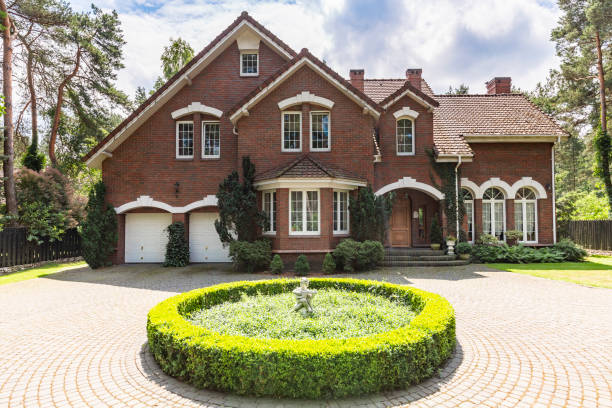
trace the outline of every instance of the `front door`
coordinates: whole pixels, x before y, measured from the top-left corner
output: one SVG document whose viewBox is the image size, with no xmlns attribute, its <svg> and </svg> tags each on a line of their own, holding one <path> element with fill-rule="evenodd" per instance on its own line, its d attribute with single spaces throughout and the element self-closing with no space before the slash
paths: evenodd
<svg viewBox="0 0 612 408">
<path fill-rule="evenodd" d="M 390 242 L 392 247 L 407 247 L 411 246 L 411 210 L 410 199 L 398 196 L 394 202 L 391 218 L 390 229 Z"/>
</svg>

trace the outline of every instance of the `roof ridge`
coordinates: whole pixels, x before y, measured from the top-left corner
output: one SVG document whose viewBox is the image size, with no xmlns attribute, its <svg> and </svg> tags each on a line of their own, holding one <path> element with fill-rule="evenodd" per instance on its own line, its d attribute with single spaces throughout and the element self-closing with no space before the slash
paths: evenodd
<svg viewBox="0 0 612 408">
<path fill-rule="evenodd" d="M 336 175 L 332 173 L 328 167 L 324 165 L 313 157 L 312 158 L 309 154 L 305 154 L 303 159 L 308 159 L 322 171 L 328 175 L 333 178 L 336 178 Z"/>
<path fill-rule="evenodd" d="M 404 81 L 404 82 L 408 80 L 405 78 L 364 78 L 364 81 Z"/>
<path fill-rule="evenodd" d="M 464 97 L 490 97 L 511 96 L 526 96 L 522 93 L 518 92 L 513 92 L 509 93 L 487 94 L 434 94 L 435 97 L 449 97 L 453 98 Z"/>
</svg>

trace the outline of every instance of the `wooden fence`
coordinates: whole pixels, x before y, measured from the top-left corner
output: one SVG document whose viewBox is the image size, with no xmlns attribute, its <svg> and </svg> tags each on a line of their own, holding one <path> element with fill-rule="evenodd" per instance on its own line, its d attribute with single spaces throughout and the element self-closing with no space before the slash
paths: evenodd
<svg viewBox="0 0 612 408">
<path fill-rule="evenodd" d="M 26 228 L 7 228 L 0 232 L 0 267 L 5 267 L 29 264 L 40 262 L 81 256 L 81 240 L 77 230 L 75 229 L 68 230 L 59 241 L 49 242 L 46 241 L 40 245 L 26 239 Z"/>
<path fill-rule="evenodd" d="M 586 248 L 600 250 L 612 250 L 612 220 L 580 220 L 576 221 L 569 221 L 567 229 L 567 234 L 569 238 L 578 244 Z"/>
</svg>

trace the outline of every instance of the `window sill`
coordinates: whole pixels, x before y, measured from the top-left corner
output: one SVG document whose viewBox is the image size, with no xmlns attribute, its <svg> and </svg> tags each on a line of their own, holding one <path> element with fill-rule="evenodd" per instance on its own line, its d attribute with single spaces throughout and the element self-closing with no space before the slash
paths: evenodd
<svg viewBox="0 0 612 408">
<path fill-rule="evenodd" d="M 220 158 L 220 156 L 205 156 L 200 158 L 202 159 L 200 160 L 219 160 Z"/>
<path fill-rule="evenodd" d="M 276 232 L 263 232 L 262 235 L 265 236 L 274 237 L 276 236 Z"/>
<path fill-rule="evenodd" d="M 333 236 L 336 237 L 349 237 L 350 235 L 350 233 L 348 232 L 333 232 Z"/>
<path fill-rule="evenodd" d="M 256 77 L 260 75 L 257 73 L 241 73 L 240 76 L 243 77 Z"/>
<path fill-rule="evenodd" d="M 310 151 L 313 152 L 331 152 L 331 148 L 321 149 L 317 149 L 311 148 Z"/>
<path fill-rule="evenodd" d="M 415 153 L 396 153 L 397 156 L 415 156 Z"/>
<path fill-rule="evenodd" d="M 319 238 L 321 237 L 320 233 L 314 234 L 304 234 L 294 233 L 290 233 L 288 237 L 291 239 L 292 238 Z"/>
<path fill-rule="evenodd" d="M 302 151 L 301 149 L 297 150 L 286 150 L 282 149 L 281 152 L 282 153 L 301 153 Z"/>
</svg>

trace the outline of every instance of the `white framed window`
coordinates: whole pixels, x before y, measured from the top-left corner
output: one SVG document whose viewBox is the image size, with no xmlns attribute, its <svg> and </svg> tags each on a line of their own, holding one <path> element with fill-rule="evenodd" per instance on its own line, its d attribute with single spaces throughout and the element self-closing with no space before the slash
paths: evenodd
<svg viewBox="0 0 612 408">
<path fill-rule="evenodd" d="M 333 191 L 333 230 L 334 234 L 349 234 L 349 193 L 346 191 Z"/>
<path fill-rule="evenodd" d="M 464 208 L 465 206 L 465 212 L 467 220 L 467 229 L 466 233 L 468 242 L 474 243 L 474 202 L 472 193 L 466 189 L 462 189 Z"/>
<path fill-rule="evenodd" d="M 240 55 L 240 76 L 258 76 L 258 53 L 253 51 L 246 52 L 242 52 Z"/>
<path fill-rule="evenodd" d="M 517 192 L 514 203 L 515 229 L 523 232 L 523 238 L 519 241 L 529 243 L 534 243 L 538 241 L 537 234 L 537 200 L 535 192 L 528 188 L 520 188 Z"/>
<path fill-rule="evenodd" d="M 319 235 L 320 227 L 319 194 L 319 190 L 290 190 L 289 205 L 290 235 Z"/>
<path fill-rule="evenodd" d="M 301 143 L 302 113 L 299 111 L 286 111 L 282 113 L 281 129 L 282 133 L 282 151 L 287 152 L 299 152 L 302 150 Z"/>
<path fill-rule="evenodd" d="M 264 234 L 276 234 L 276 225 L 277 220 L 276 211 L 276 191 L 263 191 L 262 201 L 263 211 L 267 217 L 267 222 L 264 228 Z"/>
<path fill-rule="evenodd" d="M 506 227 L 505 216 L 505 197 L 502 191 L 493 187 L 487 189 L 483 195 L 482 203 L 483 231 L 486 234 L 492 235 L 498 238 L 500 241 L 505 240 L 505 231 Z"/>
<path fill-rule="evenodd" d="M 176 158 L 193 158 L 194 146 L 193 140 L 194 134 L 192 121 L 178 121 L 176 124 Z"/>
<path fill-rule="evenodd" d="M 202 122 L 202 158 L 220 158 L 220 122 Z"/>
<path fill-rule="evenodd" d="M 331 151 L 330 134 L 330 113 L 327 111 L 311 111 L 310 116 L 310 138 L 311 142 L 310 149 L 312 151 Z"/>
<path fill-rule="evenodd" d="M 409 118 L 399 118 L 396 123 L 396 142 L 397 155 L 415 155 L 414 128 L 414 120 Z"/>
</svg>

